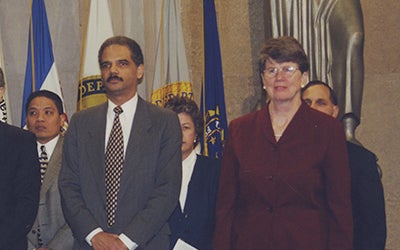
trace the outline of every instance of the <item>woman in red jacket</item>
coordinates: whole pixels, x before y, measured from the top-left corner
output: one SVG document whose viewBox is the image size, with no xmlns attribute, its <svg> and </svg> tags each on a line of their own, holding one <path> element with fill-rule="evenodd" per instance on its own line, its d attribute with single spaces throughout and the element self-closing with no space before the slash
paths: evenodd
<svg viewBox="0 0 400 250">
<path fill-rule="evenodd" d="M 307 82 L 309 66 L 307 56 L 298 41 L 290 37 L 280 37 L 267 41 L 260 54 L 259 65 L 263 86 L 268 95 L 267 105 L 260 110 L 234 120 L 230 124 L 222 161 L 220 182 L 217 200 L 217 219 L 213 245 L 215 250 L 232 249 L 317 249 L 352 249 L 352 220 L 350 194 L 350 177 L 344 132 L 340 122 L 308 107 L 301 99 L 301 86 Z"/>
</svg>

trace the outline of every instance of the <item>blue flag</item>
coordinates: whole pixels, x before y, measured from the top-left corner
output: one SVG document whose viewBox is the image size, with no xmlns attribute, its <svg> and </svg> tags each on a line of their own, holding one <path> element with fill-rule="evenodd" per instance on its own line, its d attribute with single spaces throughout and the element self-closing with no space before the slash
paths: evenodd
<svg viewBox="0 0 400 250">
<path fill-rule="evenodd" d="M 223 145 L 225 137 L 227 133 L 227 124 L 225 106 L 222 68 L 219 41 L 216 13 L 214 4 L 214 0 L 204 0 L 204 85 L 202 91 L 201 107 L 204 117 L 205 129 L 203 146 L 202 150 L 204 155 L 216 158 L 222 158 Z"/>
<path fill-rule="evenodd" d="M 63 100 L 62 92 L 54 59 L 52 45 L 44 0 L 32 0 L 32 9 L 29 31 L 28 53 L 27 58 L 25 77 L 22 108 L 21 123 L 21 127 L 24 127 L 26 118 L 25 109 L 27 98 L 32 92 L 43 89 L 51 91 L 59 95 L 59 97 Z"/>
</svg>

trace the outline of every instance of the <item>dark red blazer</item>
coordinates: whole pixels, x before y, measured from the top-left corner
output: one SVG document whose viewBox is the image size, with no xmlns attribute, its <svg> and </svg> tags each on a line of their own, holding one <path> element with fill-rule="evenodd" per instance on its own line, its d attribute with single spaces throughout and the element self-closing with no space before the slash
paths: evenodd
<svg viewBox="0 0 400 250">
<path fill-rule="evenodd" d="M 221 174 L 217 203 L 217 219 L 213 245 L 214 249 L 277 249 L 281 250 L 288 249 L 351 249 L 353 236 L 352 212 L 350 194 L 350 173 L 344 131 L 339 121 L 312 109 L 303 102 L 278 143 L 275 139 L 267 107 L 232 121 L 229 127 L 229 132 L 222 159 Z"/>
</svg>

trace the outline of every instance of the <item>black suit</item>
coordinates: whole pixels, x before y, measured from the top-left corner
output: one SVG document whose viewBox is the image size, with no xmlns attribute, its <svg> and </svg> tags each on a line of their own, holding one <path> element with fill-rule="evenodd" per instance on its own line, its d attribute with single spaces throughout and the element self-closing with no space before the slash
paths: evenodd
<svg viewBox="0 0 400 250">
<path fill-rule="evenodd" d="M 27 250 L 27 240 L 26 236 L 31 228 L 36 216 L 39 202 L 40 182 L 40 169 L 38 159 L 35 136 L 31 133 L 9 125 L 0 122 L 0 213 L 0 249 L 4 250 L 8 249 L 13 250 Z"/>
<path fill-rule="evenodd" d="M 216 198 L 217 194 L 220 170 L 220 161 L 203 156 L 197 155 L 197 157 L 191 178 L 188 186 L 188 190 L 184 209 L 183 213 L 179 203 L 169 219 L 169 224 L 171 229 L 170 244 L 170 250 L 175 246 L 177 240 L 180 238 L 189 244 L 201 250 L 212 249 L 212 240 L 215 224 L 215 220 Z"/>
<path fill-rule="evenodd" d="M 347 143 L 351 172 L 351 182 L 352 190 L 351 194 L 352 198 L 353 213 L 354 231 L 354 249 L 357 250 L 383 250 L 385 246 L 386 236 L 386 226 L 385 209 L 383 188 L 377 167 L 376 157 L 373 153 L 362 147 L 349 142 Z"/>
</svg>

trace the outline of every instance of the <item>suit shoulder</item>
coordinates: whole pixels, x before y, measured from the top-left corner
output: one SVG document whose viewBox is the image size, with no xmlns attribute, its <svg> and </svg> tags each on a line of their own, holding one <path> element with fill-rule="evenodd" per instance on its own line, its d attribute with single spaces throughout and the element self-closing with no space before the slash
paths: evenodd
<svg viewBox="0 0 400 250">
<path fill-rule="evenodd" d="M 155 105 L 149 102 L 142 100 L 141 99 L 141 104 L 145 107 L 147 108 L 150 113 L 150 114 L 154 114 L 156 116 L 176 116 L 176 113 L 169 109 L 163 108 Z"/>
<path fill-rule="evenodd" d="M 2 125 L 3 127 L 5 136 L 17 142 L 21 140 L 36 140 L 35 137 L 35 135 L 29 131 L 28 131 L 12 125 L 6 124 L 3 123 Z"/>
<path fill-rule="evenodd" d="M 364 147 L 353 143 L 351 142 L 347 142 L 347 145 L 349 156 L 352 155 L 356 155 L 356 156 L 364 158 L 364 159 L 367 158 L 370 160 L 376 160 L 376 155 L 372 152 Z"/>
<path fill-rule="evenodd" d="M 254 122 L 259 119 L 262 119 L 262 117 L 265 117 L 265 112 L 267 112 L 267 111 L 264 107 L 263 109 L 252 112 L 239 117 L 232 120 L 230 124 L 232 126 L 248 126 L 256 123 L 254 123 Z"/>
<path fill-rule="evenodd" d="M 208 168 L 219 169 L 221 164 L 221 160 L 201 155 L 197 155 L 197 158 L 198 164 L 204 166 Z"/>
</svg>

